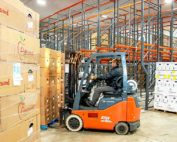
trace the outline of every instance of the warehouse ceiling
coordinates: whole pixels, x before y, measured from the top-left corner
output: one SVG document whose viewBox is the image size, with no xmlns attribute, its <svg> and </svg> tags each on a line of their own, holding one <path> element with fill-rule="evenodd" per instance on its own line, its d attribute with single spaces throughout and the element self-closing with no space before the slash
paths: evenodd
<svg viewBox="0 0 177 142">
<path fill-rule="evenodd" d="M 40 17 L 41 19 L 54 13 L 71 5 L 80 1 L 82 0 L 21 0 L 24 4 L 28 6 L 40 14 Z M 170 16 L 170 4 L 164 4 L 162 7 L 162 11 L 166 12 L 168 17 L 169 14 Z M 87 0 L 86 9 L 95 5 L 97 5 L 97 2 L 96 0 Z M 82 11 L 82 5 L 78 5 L 71 9 L 73 10 L 69 11 L 73 14 L 73 13 L 77 13 L 78 11 Z M 113 10 L 113 3 L 110 3 L 100 8 L 101 10 L 101 11 L 109 9 L 112 7 Z M 133 0 L 119 0 L 121 6 L 122 5 L 127 5 L 131 1 Z M 124 7 L 124 9 L 120 9 L 120 14 L 125 14 L 131 11 L 133 9 L 126 9 L 126 11 Z M 68 15 L 67 11 L 63 11 L 65 12 L 60 12 L 60 17 L 64 17 L 67 18 L 66 15 Z M 87 12 L 85 16 L 88 17 L 92 14 L 96 12 L 95 9 L 94 10 L 90 10 L 90 12 Z M 46 5 L 42 5 L 38 3 L 40 1 L 46 1 Z M 104 16 L 113 16 L 113 12 L 108 12 L 110 13 Z M 109 1 L 113 1 L 111 0 L 101 0 L 102 3 Z M 136 5 L 136 9 L 141 9 L 140 5 Z M 151 13 L 153 14 L 154 12 L 157 13 L 157 11 L 153 11 L 153 9 L 150 9 Z M 98 20 L 95 18 L 90 19 L 93 21 Z M 80 21 L 82 21 L 82 16 L 80 16 Z M 127 17 L 127 19 L 131 19 L 131 17 L 128 17 L 128 14 Z M 58 18 L 58 15 L 52 18 Z M 145 11 L 145 15 L 148 14 L 148 10 L 146 13 Z M 164 3 L 165 0 L 160 1 L 163 3 Z M 176 5 L 174 5 L 175 11 L 176 9 Z M 141 1 L 139 0 L 135 0 L 136 2 Z M 148 6 L 146 3 L 145 8 Z M 167 18 L 165 19 L 167 20 L 171 17 Z M 88 5 L 88 3 L 90 4 L 92 5 Z M 165 24 L 169 24 L 169 21 L 168 23 Z M 103 16 L 102 19 L 104 19 Z M 94 3 L 95 1 L 96 3 Z M 110 22 L 109 20 L 108 22 Z M 76 17 L 75 18 L 76 20 Z M 105 25 L 105 22 L 104 23 Z"/>
<path fill-rule="evenodd" d="M 77 2 L 81 0 L 46 0 L 47 4 L 46 2 L 46 5 L 42 6 L 44 5 L 39 5 L 37 2 L 37 0 L 20 0 L 26 5 L 40 14 L 40 18 L 43 18 L 49 15 L 54 13 L 55 12 L 64 8 Z"/>
</svg>

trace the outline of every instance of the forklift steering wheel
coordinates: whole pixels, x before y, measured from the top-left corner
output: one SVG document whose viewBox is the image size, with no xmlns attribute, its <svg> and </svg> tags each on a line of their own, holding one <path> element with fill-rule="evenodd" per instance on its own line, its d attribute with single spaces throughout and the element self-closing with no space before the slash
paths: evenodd
<svg viewBox="0 0 177 142">
<path fill-rule="evenodd" d="M 118 79 L 116 81 L 116 85 L 118 88 L 122 88 L 123 86 L 123 76 L 122 76 L 118 77 Z"/>
</svg>

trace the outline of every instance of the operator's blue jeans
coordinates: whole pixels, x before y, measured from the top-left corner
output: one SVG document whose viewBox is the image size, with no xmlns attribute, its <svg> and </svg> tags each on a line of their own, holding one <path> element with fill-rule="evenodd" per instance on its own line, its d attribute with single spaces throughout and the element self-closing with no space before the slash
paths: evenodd
<svg viewBox="0 0 177 142">
<path fill-rule="evenodd" d="M 95 105 L 99 98 L 101 94 L 102 93 L 111 92 L 115 92 L 116 91 L 113 87 L 107 86 L 103 86 L 101 87 L 95 88 L 93 96 L 91 103 L 94 105 Z"/>
</svg>

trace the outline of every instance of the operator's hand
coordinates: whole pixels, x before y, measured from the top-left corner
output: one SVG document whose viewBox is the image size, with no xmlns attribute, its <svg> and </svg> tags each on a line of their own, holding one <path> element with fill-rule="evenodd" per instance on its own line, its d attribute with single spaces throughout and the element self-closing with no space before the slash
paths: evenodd
<svg viewBox="0 0 177 142">
<path fill-rule="evenodd" d="M 96 80 L 97 78 L 98 77 L 93 75 L 89 78 L 92 80 Z"/>
</svg>

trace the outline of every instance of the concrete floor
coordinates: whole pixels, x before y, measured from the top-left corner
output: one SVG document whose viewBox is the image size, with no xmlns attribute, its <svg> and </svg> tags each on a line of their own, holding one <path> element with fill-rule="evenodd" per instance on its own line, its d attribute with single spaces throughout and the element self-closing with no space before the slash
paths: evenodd
<svg viewBox="0 0 177 142">
<path fill-rule="evenodd" d="M 148 111 L 146 112 L 142 112 L 141 117 L 141 127 L 135 132 L 134 133 L 123 136 L 118 135 L 113 132 L 92 131 L 84 130 L 85 131 L 75 132 L 70 132 L 64 128 L 60 128 L 56 129 L 53 128 L 46 131 L 41 132 L 41 137 L 40 142 L 177 142 L 177 115 L 172 113 L 168 113 L 156 111 Z"/>
</svg>

